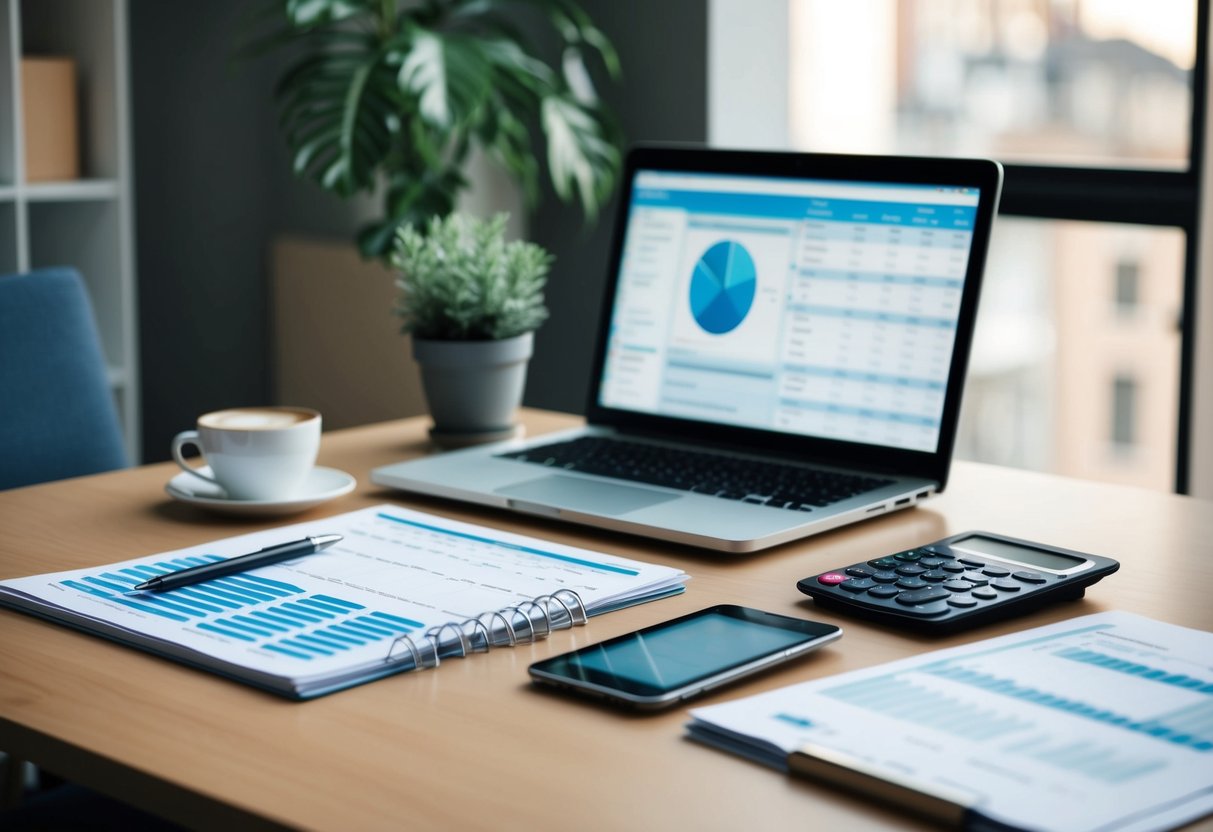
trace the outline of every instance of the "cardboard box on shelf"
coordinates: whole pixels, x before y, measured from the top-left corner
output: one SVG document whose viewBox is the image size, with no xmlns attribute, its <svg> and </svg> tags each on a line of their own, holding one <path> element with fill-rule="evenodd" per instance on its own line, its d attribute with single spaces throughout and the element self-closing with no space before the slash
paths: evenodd
<svg viewBox="0 0 1213 832">
<path fill-rule="evenodd" d="M 31 57 L 21 59 L 22 108 L 24 132 L 25 182 L 74 180 L 80 177 L 78 104 L 76 82 L 76 64 L 73 59 L 62 57 Z"/>
</svg>

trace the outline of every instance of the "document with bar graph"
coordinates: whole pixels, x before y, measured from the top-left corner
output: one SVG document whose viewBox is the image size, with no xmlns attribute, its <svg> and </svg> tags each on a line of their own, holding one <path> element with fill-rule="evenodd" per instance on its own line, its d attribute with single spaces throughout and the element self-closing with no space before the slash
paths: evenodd
<svg viewBox="0 0 1213 832">
<path fill-rule="evenodd" d="M 1169 829 L 1213 812 L 1213 634 L 1111 611 L 814 681 L 691 712 L 690 737 L 780 769 L 835 783 L 970 828 L 1005 828 L 1073 832 L 1142 832 Z"/>
<path fill-rule="evenodd" d="M 542 637 L 553 628 L 584 622 L 585 617 L 682 592 L 687 575 L 680 570 L 561 545 L 387 505 L 380 506 L 112 564 L 0 582 L 0 603 L 294 698 L 309 698 L 404 671 L 438 664 L 439 659 Z M 166 591 L 134 593 L 131 588 L 150 577 L 256 551 L 264 547 L 321 534 L 340 534 L 344 540 L 318 553 Z"/>
</svg>

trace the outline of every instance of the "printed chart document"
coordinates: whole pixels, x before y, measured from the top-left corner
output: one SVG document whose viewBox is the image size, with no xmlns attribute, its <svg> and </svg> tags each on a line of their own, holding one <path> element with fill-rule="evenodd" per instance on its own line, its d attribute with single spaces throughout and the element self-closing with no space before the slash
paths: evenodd
<svg viewBox="0 0 1213 832">
<path fill-rule="evenodd" d="M 569 590 L 576 592 L 589 616 L 682 592 L 687 576 L 681 571 L 449 520 L 387 504 L 353 512 L 108 565 L 0 582 L 0 603 L 104 636 L 296 698 L 308 698 L 395 673 L 437 663 L 438 658 L 544 636 L 550 626 L 572 624 Z M 156 575 L 248 553 L 268 546 L 320 534 L 340 534 L 345 539 L 319 553 L 169 591 L 129 594 L 134 585 Z"/>
<path fill-rule="evenodd" d="M 746 699 L 691 711 L 690 737 L 772 766 L 843 783 L 879 797 L 934 796 L 959 808 L 952 818 L 974 829 L 999 824 L 1027 830 L 1134 832 L 1168 829 L 1213 811 L 1213 634 L 1112 611 L 781 689 Z"/>
</svg>

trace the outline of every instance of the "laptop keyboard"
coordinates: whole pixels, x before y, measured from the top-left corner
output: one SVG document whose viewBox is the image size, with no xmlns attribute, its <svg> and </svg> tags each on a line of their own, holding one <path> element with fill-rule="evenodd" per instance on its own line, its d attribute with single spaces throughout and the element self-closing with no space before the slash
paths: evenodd
<svg viewBox="0 0 1213 832">
<path fill-rule="evenodd" d="M 893 482 L 892 480 L 835 472 L 714 453 L 589 436 L 498 455 L 503 458 L 715 496 L 720 498 L 800 511 L 811 511 Z"/>
</svg>

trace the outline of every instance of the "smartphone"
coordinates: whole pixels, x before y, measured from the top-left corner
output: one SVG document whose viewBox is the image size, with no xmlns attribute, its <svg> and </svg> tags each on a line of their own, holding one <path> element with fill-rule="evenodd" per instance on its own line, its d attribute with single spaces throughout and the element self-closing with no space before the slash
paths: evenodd
<svg viewBox="0 0 1213 832">
<path fill-rule="evenodd" d="M 719 605 L 530 665 L 529 672 L 533 682 L 604 699 L 641 710 L 662 708 L 800 656 L 839 638 L 843 630 L 833 625 L 774 614 L 735 605 Z"/>
</svg>

